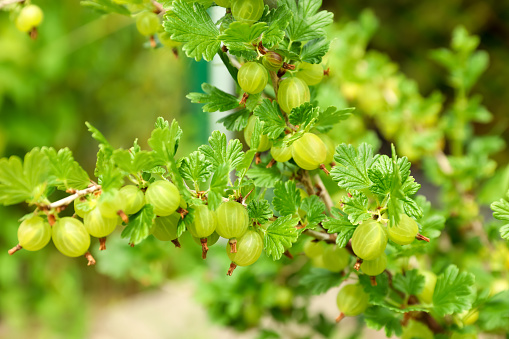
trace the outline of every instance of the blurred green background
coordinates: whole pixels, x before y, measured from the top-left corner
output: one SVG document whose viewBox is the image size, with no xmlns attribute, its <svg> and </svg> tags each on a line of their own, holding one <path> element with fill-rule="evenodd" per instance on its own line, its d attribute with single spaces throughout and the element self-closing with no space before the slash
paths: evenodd
<svg viewBox="0 0 509 339">
<path fill-rule="evenodd" d="M 35 1 L 44 10 L 45 18 L 36 41 L 17 31 L 8 12 L 0 11 L 0 156 L 22 155 L 34 147 L 51 146 L 56 148 L 69 147 L 90 175 L 93 171 L 97 147 L 83 123 L 88 121 L 104 133 L 114 146 L 128 148 L 137 137 L 144 148 L 157 116 L 178 120 L 184 131 L 180 152 L 185 155 L 207 140 L 208 117 L 184 97 L 189 91 L 197 91 L 206 76 L 206 66 L 183 57 L 176 59 L 170 49 L 162 48 L 154 50 L 146 48 L 147 40 L 137 32 L 131 19 L 117 15 L 103 16 L 81 7 L 77 1 Z M 95 269 L 86 267 L 84 258 L 71 259 L 61 256 L 51 244 L 37 254 L 21 251 L 11 258 L 5 252 L 17 243 L 17 220 L 29 210 L 14 206 L 0 209 L 0 338 L 85 338 L 90 330 L 89 319 L 98 309 L 115 301 L 158 286 L 167 279 L 192 271 L 199 282 L 207 273 L 199 255 L 199 247 L 191 245 L 175 259 L 176 249 L 151 239 L 132 249 L 119 237 L 111 237 L 106 253 L 94 253 L 99 262 Z M 481 48 L 490 53 L 490 66 L 474 90 L 484 95 L 484 103 L 495 116 L 492 123 L 476 126 L 483 132 L 507 130 L 509 116 L 505 110 L 509 91 L 506 85 L 509 73 L 509 3 L 505 1 L 471 1 L 449 0 L 417 2 L 404 0 L 394 1 L 375 1 L 344 0 L 340 1 L 324 1 L 324 7 L 334 12 L 337 21 L 344 22 L 356 19 L 365 8 L 372 8 L 381 24 L 369 46 L 389 55 L 409 77 L 416 80 L 423 94 L 428 94 L 435 89 L 452 94 L 446 84 L 442 69 L 429 59 L 429 50 L 448 46 L 453 28 L 459 24 L 481 37 Z M 224 267 L 226 260 L 212 259 L 208 267 Z"/>
</svg>

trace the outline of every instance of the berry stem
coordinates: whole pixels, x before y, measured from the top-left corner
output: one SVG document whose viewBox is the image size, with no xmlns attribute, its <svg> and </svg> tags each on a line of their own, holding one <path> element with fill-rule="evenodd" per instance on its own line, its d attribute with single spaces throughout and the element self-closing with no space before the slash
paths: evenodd
<svg viewBox="0 0 509 339">
<path fill-rule="evenodd" d="M 121 218 L 123 222 L 127 224 L 129 222 L 129 218 L 128 217 L 123 210 L 118 210 L 117 213 Z"/>
<path fill-rule="evenodd" d="M 234 270 L 236 269 L 237 265 L 233 262 L 231 262 L 230 266 L 227 273 L 228 276 L 232 276 Z"/>
<path fill-rule="evenodd" d="M 18 251 L 22 249 L 22 245 L 21 247 L 18 243 L 16 246 L 9 250 L 8 251 L 9 255 L 12 255 Z"/>
<path fill-rule="evenodd" d="M 271 159 L 271 161 L 267 164 L 266 168 L 271 168 L 276 162 L 276 160 L 275 159 Z"/>
<path fill-rule="evenodd" d="M 245 92 L 243 95 L 243 96 L 240 102 L 239 103 L 240 106 L 245 106 L 247 100 L 249 96 L 249 94 Z"/>
<path fill-rule="evenodd" d="M 101 237 L 103 238 L 99 238 L 100 247 L 98 248 L 102 251 L 103 250 L 106 250 L 106 237 Z"/>
<path fill-rule="evenodd" d="M 345 315 L 342 311 L 336 319 L 335 318 L 336 323 L 339 323 L 345 316 Z"/>
<path fill-rule="evenodd" d="M 326 167 L 325 164 L 321 164 L 319 168 L 327 175 L 330 175 L 330 173 Z"/>
<path fill-rule="evenodd" d="M 415 238 L 418 240 L 425 241 L 429 243 L 430 241 L 430 239 L 418 233 Z"/>
<path fill-rule="evenodd" d="M 201 238 L 200 241 L 201 241 L 202 251 L 202 259 L 206 259 L 207 255 L 207 253 L 209 249 L 207 245 L 207 238 Z"/>
<path fill-rule="evenodd" d="M 92 266 L 96 264 L 96 261 L 92 255 L 89 251 L 87 251 L 84 256 L 85 256 L 85 257 L 88 261 L 87 267 L 88 266 Z"/>
<path fill-rule="evenodd" d="M 231 250 L 230 253 L 237 253 L 237 240 L 235 239 L 230 239 L 229 242 L 231 246 Z"/>
<path fill-rule="evenodd" d="M 175 248 L 181 248 L 181 245 L 178 239 L 174 239 L 170 241 L 174 244 Z"/>
</svg>

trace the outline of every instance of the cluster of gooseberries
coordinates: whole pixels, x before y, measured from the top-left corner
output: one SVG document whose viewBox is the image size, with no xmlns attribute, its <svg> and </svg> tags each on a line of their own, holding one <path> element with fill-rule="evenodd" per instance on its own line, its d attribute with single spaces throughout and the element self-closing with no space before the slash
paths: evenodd
<svg viewBox="0 0 509 339">
<path fill-rule="evenodd" d="M 127 223 L 130 215 L 136 214 L 147 204 L 152 205 L 155 216 L 150 230 L 153 236 L 162 241 L 171 241 L 180 248 L 178 240 L 178 223 L 189 211 L 185 210 L 178 188 L 172 183 L 166 180 L 153 181 L 147 188 L 142 189 L 134 185 L 127 185 L 116 191 L 101 194 L 98 190 L 74 200 L 75 216 L 59 218 L 53 215 L 42 217 L 36 212 L 22 222 L 18 230 L 18 250 L 22 248 L 31 251 L 41 250 L 52 239 L 55 246 L 62 254 L 71 257 L 86 255 L 92 265 L 88 251 L 90 244 L 90 236 L 99 238 L 101 251 L 105 249 L 106 238 L 123 222 Z M 234 200 L 222 202 L 215 212 L 206 205 L 195 205 L 190 207 L 193 211 L 193 222 L 186 224 L 195 241 L 202 246 L 204 260 L 209 246 L 216 243 L 220 236 L 228 239 L 227 254 L 232 262 L 229 272 L 230 276 L 235 267 L 251 265 L 260 257 L 263 247 L 263 239 L 257 231 L 249 229 L 249 216 L 244 205 Z"/>
</svg>

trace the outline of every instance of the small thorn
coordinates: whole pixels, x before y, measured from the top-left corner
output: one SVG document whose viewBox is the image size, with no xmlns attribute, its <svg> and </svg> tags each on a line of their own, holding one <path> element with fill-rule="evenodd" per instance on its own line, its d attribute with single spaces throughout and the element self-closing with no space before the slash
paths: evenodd
<svg viewBox="0 0 509 339">
<path fill-rule="evenodd" d="M 177 248 L 181 248 L 181 245 L 178 239 L 174 239 L 170 241 L 174 244 L 174 246 Z"/>
<path fill-rule="evenodd" d="M 230 239 L 229 242 L 231 246 L 230 254 L 231 253 L 237 253 L 237 240 L 235 239 Z"/>
<path fill-rule="evenodd" d="M 290 250 L 286 250 L 283 254 L 290 259 L 294 259 L 294 256 L 288 251 Z"/>
<path fill-rule="evenodd" d="M 345 315 L 342 311 L 336 319 L 335 318 L 336 323 L 339 323 L 345 316 Z"/>
<path fill-rule="evenodd" d="M 418 240 L 425 241 L 429 243 L 430 241 L 430 239 L 418 233 L 416 236 L 417 241 Z"/>
<path fill-rule="evenodd" d="M 207 245 L 207 238 L 201 238 L 200 241 L 201 241 L 202 251 L 202 259 L 206 259 L 207 255 L 207 253 L 209 249 Z"/>
<path fill-rule="evenodd" d="M 103 238 L 99 238 L 100 246 L 99 248 L 102 252 L 102 250 L 106 250 L 106 237 L 101 237 Z"/>
<path fill-rule="evenodd" d="M 330 173 L 327 169 L 323 163 L 322 165 L 321 163 L 320 168 L 326 175 L 330 175 Z"/>
<path fill-rule="evenodd" d="M 357 271 L 359 271 L 361 265 L 363 261 L 361 258 L 357 258 L 357 260 L 354 266 L 354 269 Z"/>
<path fill-rule="evenodd" d="M 85 256 L 85 257 L 88 261 L 87 267 L 88 266 L 92 266 L 96 264 L 96 261 L 90 252 L 87 251 L 84 256 Z"/>
<path fill-rule="evenodd" d="M 232 276 L 234 270 L 236 269 L 237 265 L 235 263 L 231 262 L 230 266 L 227 273 L 228 276 Z"/>
<path fill-rule="evenodd" d="M 21 247 L 18 243 L 16 246 L 9 250 L 8 251 L 9 255 L 12 255 L 18 251 L 22 249 L 22 245 Z"/>
<path fill-rule="evenodd" d="M 275 159 L 271 159 L 271 161 L 267 164 L 266 168 L 271 168 L 276 162 L 276 160 Z"/>
</svg>

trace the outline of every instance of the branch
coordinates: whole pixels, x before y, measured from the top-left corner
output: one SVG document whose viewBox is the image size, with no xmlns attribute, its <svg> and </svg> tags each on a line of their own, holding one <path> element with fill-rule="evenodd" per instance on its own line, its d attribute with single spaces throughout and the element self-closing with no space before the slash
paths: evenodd
<svg viewBox="0 0 509 339">
<path fill-rule="evenodd" d="M 67 197 L 52 203 L 48 205 L 42 206 L 41 207 L 49 210 L 58 208 L 59 207 L 67 206 L 68 205 L 81 196 L 83 196 L 101 189 L 100 185 L 94 184 L 96 185 L 94 185 L 82 190 L 75 191 L 75 193 Z"/>
<path fill-rule="evenodd" d="M 319 196 L 322 199 L 326 206 L 328 212 L 329 210 L 329 213 L 331 209 L 334 205 L 334 204 L 330 195 L 325 187 L 323 182 L 319 175 L 317 173 L 313 178 L 316 185 L 320 193 Z"/>
<path fill-rule="evenodd" d="M 335 244 L 336 242 L 336 234 L 330 234 L 316 231 L 308 229 L 302 232 L 305 234 L 314 238 L 318 240 L 323 241 L 327 243 Z"/>
<path fill-rule="evenodd" d="M 2 0 L 4 1 L 0 1 L 0 9 L 6 6 L 16 3 L 22 3 L 26 0 Z"/>
</svg>

